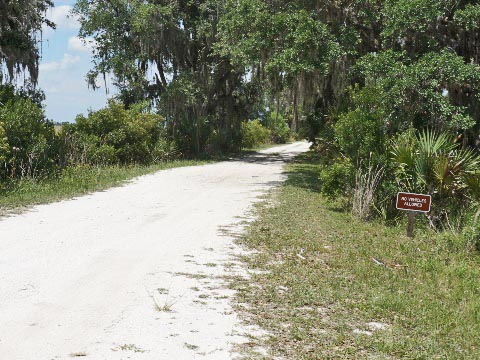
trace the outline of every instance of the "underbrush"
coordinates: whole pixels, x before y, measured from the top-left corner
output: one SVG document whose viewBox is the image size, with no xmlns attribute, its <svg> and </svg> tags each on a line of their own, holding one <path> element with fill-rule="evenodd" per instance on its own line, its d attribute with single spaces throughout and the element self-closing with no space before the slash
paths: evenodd
<svg viewBox="0 0 480 360">
<path fill-rule="evenodd" d="M 238 310 L 251 322 L 264 328 L 270 334 L 266 340 L 256 339 L 262 345 L 267 345 L 272 357 L 280 356 L 289 359 L 478 359 L 480 355 L 479 343 L 480 325 L 480 256 L 472 247 L 469 238 L 449 231 L 437 233 L 425 226 L 419 219 L 414 239 L 406 237 L 406 217 L 399 217 L 393 227 L 378 221 L 365 222 L 353 216 L 337 203 L 327 200 L 320 192 L 319 175 L 323 166 L 309 154 L 288 166 L 288 179 L 285 185 L 273 194 L 272 199 L 258 208 L 258 219 L 250 225 L 246 236 L 239 241 L 254 252 L 243 259 L 251 271 L 251 279 L 236 279 L 232 285 L 237 291 Z"/>
</svg>

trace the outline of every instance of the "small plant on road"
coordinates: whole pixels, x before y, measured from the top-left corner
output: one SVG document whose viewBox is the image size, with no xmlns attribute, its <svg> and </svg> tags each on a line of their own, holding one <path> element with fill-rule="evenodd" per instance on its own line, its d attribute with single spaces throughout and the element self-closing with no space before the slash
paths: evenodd
<svg viewBox="0 0 480 360">
<path fill-rule="evenodd" d="M 137 353 L 143 353 L 147 351 L 140 348 L 134 344 L 124 344 L 112 349 L 112 351 L 131 351 Z"/>
<path fill-rule="evenodd" d="M 151 296 L 154 302 L 155 306 L 156 309 L 161 312 L 171 312 L 172 310 L 173 305 L 177 303 L 182 296 L 180 296 L 175 299 L 169 299 L 169 290 L 162 288 L 157 289 L 157 290 L 160 295 L 166 295 L 163 303 L 159 301 L 158 300 L 155 295 L 156 294 L 152 294 Z"/>
</svg>

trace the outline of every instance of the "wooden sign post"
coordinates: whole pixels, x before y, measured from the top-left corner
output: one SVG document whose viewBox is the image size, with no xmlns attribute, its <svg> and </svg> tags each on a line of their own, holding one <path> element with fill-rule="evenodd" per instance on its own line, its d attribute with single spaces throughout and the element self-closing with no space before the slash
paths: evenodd
<svg viewBox="0 0 480 360">
<path fill-rule="evenodd" d="M 407 193 L 399 192 L 397 196 L 396 208 L 400 210 L 404 210 L 408 211 L 408 218 L 407 237 L 413 237 L 414 224 L 415 218 L 415 212 L 429 212 L 431 205 L 431 196 L 422 194 Z"/>
</svg>

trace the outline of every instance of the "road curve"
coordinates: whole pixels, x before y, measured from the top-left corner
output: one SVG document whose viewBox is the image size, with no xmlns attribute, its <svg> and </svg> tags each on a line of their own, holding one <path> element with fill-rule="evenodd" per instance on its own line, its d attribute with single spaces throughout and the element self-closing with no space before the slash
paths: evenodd
<svg viewBox="0 0 480 360">
<path fill-rule="evenodd" d="M 207 165 L 172 169 L 140 177 L 123 186 L 65 201 L 35 207 L 26 213 L 0 219 L 0 358 L 10 360 L 70 359 L 78 356 L 87 359 L 233 359 L 232 345 L 243 341 L 242 332 L 251 331 L 241 325 L 229 305 L 230 291 L 223 287 L 221 277 L 231 271 L 231 254 L 240 251 L 222 229 L 239 221 L 263 192 L 283 181 L 282 169 L 284 160 L 308 149 L 308 143 L 299 142 L 262 151 L 259 155 Z"/>
</svg>

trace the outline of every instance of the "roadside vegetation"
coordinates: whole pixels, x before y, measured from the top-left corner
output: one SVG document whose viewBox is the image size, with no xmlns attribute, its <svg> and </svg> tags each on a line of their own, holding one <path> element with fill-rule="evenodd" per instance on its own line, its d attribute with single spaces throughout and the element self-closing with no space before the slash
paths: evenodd
<svg viewBox="0 0 480 360">
<path fill-rule="evenodd" d="M 252 273 L 249 279 L 235 278 L 231 285 L 237 290 L 237 309 L 251 322 L 269 331 L 266 341 L 254 340 L 261 345 L 267 345 L 271 355 L 292 359 L 477 359 L 480 353 L 478 342 L 480 323 L 478 309 L 480 305 L 480 288 L 477 281 L 480 274 L 480 258 L 472 243 L 472 238 L 450 230 L 438 233 L 424 225 L 417 228 L 415 239 L 408 238 L 405 233 L 407 219 L 399 218 L 388 227 L 378 219 L 367 223 L 352 215 L 350 209 L 346 210 L 342 201 L 331 201 L 321 194 L 322 183 L 317 180 L 325 165 L 314 152 L 300 157 L 287 167 L 288 181 L 257 209 L 258 219 L 249 226 L 247 234 L 238 241 L 254 252 L 242 258 Z"/>
<path fill-rule="evenodd" d="M 120 102 L 112 100 L 107 107 L 98 111 L 90 112 L 87 116 L 79 115 L 74 123 L 64 123 L 60 126 L 56 126 L 45 118 L 42 107 L 43 95 L 40 91 L 32 89 L 18 90 L 8 84 L 0 87 L 0 139 L 0 213 L 6 213 L 26 206 L 59 200 L 117 185 L 136 176 L 168 168 L 201 164 L 222 158 L 221 153 L 186 154 L 166 133 L 164 117 L 151 111 L 151 106 L 147 101 L 133 105 L 128 110 Z M 271 129 L 257 120 L 248 123 L 244 126 L 246 143 L 241 146 L 252 148 L 276 142 L 285 142 L 290 136 L 289 129 L 282 118 L 284 133 L 280 138 L 273 125 Z M 31 99 L 38 99 L 37 103 Z"/>
<path fill-rule="evenodd" d="M 180 1 L 99 1 L 77 0 L 72 12 L 80 24 L 79 38 L 94 43 L 92 69 L 85 77 L 93 90 L 108 75 L 117 92 L 104 109 L 77 117 L 75 124 L 54 127 L 43 115 L 43 95 L 36 87 L 41 28 L 56 26 L 42 15 L 53 3 L 46 0 L 31 5 L 8 3 L 1 15 L 0 78 L 2 98 L 0 102 L 0 147 L 1 179 L 38 178 L 73 165 L 111 166 L 148 165 L 170 160 L 222 156 L 266 143 L 286 142 L 290 138 L 307 138 L 327 161 L 320 175 L 326 194 L 339 194 L 357 217 L 367 221 L 379 218 L 388 223 L 400 215 L 393 206 L 397 190 L 430 194 L 434 201 L 428 225 L 439 232 L 453 228 L 460 232 L 477 224 L 480 181 L 479 159 L 480 133 L 480 51 L 478 45 L 480 4 L 476 1 L 431 0 L 339 1 L 230 0 Z M 22 74 L 27 78 L 22 89 L 15 81 Z M 63 122 L 74 119 L 54 119 Z"/>
<path fill-rule="evenodd" d="M 83 177 L 93 190 L 101 172 L 114 183 L 118 173 L 142 172 L 176 160 L 216 157 L 269 143 L 280 143 L 296 137 L 312 141 L 312 162 L 292 164 L 289 181 L 272 209 L 263 209 L 246 242 L 262 251 L 248 262 L 272 271 L 253 280 L 259 289 L 243 292 L 246 301 L 264 317 L 254 319 L 278 336 L 271 341 L 274 350 L 294 358 L 353 357 L 355 353 L 391 358 L 476 358 L 477 348 L 473 340 L 478 330 L 477 298 L 478 252 L 480 245 L 480 62 L 479 31 L 480 5 L 478 0 L 370 0 L 332 1 L 255 0 L 153 1 L 125 0 L 103 1 L 77 0 L 72 12 L 80 23 L 79 38 L 94 42 L 92 70 L 85 76 L 93 90 L 108 75 L 118 93 L 104 109 L 78 116 L 75 123 L 55 127 L 43 114 L 43 95 L 37 88 L 40 29 L 55 26 L 42 15 L 54 3 L 47 0 L 33 2 L 7 2 L 0 13 L 0 194 L 13 204 L 22 196 L 33 199 L 40 184 L 79 182 L 73 188 L 82 188 Z M 417 217 L 415 239 L 404 237 L 405 214 L 395 208 L 395 197 L 398 191 L 428 194 L 432 197 L 432 212 Z M 21 74 L 30 79 L 22 89 L 14 80 Z M 378 322 L 384 329 L 372 331 L 370 322 Z M 318 325 L 325 318 L 325 330 Z"/>
<path fill-rule="evenodd" d="M 42 101 L 42 94 L 34 89 L 27 93 L 15 90 L 13 86 L 6 85 L 0 88 L 0 133 L 0 213 L 6 213 L 26 206 L 63 199 L 117 185 L 133 177 L 166 168 L 204 163 L 206 161 L 183 159 L 175 148 L 163 136 L 161 116 L 149 113 L 139 106 L 126 111 L 122 105 L 112 101 L 107 108 L 91 113 L 86 117 L 78 116 L 76 124 L 65 124 L 58 130 L 45 118 L 41 104 L 31 99 L 36 97 Z"/>
<path fill-rule="evenodd" d="M 57 173 L 36 179 L 28 177 L 12 180 L 3 183 L 0 193 L 0 216 L 21 211 L 33 205 L 42 204 L 67 199 L 97 191 L 104 190 L 113 186 L 122 185 L 133 178 L 158 171 L 177 167 L 201 165 L 212 162 L 208 160 L 175 160 L 151 165 L 138 165 L 120 166 L 116 165 L 106 166 L 97 166 L 85 165 L 71 166 Z"/>
</svg>

